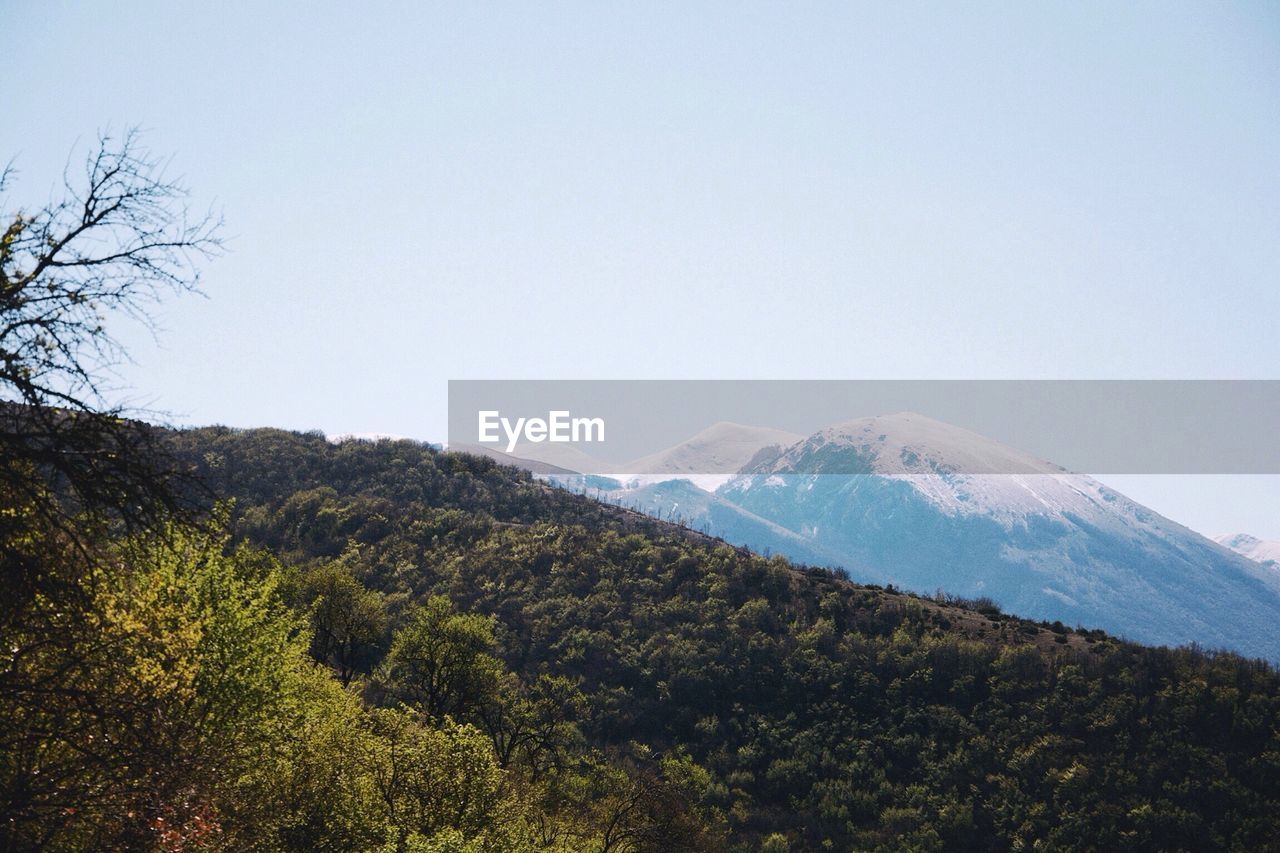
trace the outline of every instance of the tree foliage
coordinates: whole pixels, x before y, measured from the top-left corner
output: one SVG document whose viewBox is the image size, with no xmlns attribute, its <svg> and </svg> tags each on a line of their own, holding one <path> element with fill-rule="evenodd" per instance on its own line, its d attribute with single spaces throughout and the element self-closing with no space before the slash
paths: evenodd
<svg viewBox="0 0 1280 853">
<path fill-rule="evenodd" d="M 726 829 L 730 848 L 940 849 L 1071 848 L 1120 849 L 1264 849 L 1280 845 L 1276 792 L 1280 787 L 1280 680 L 1268 664 L 1224 654 L 1133 646 L 1096 631 L 1026 622 L 984 605 L 855 585 L 833 574 L 745 553 L 695 533 L 561 492 L 487 460 L 442 453 L 406 442 L 332 444 L 311 436 L 206 429 L 175 437 L 193 463 L 213 469 L 238 499 L 237 536 L 274 547 L 300 563 L 359 547 L 361 581 L 390 601 L 433 602 L 438 614 L 479 614 L 476 649 L 497 659 L 512 675 L 496 689 L 501 703 L 456 709 L 491 737 L 497 757 L 524 729 L 525 704 L 543 678 L 558 679 L 579 696 L 546 719 L 571 720 L 588 753 L 561 746 L 538 776 L 543 815 L 560 815 L 543 837 L 569 837 L 570 818 L 588 821 L 597 850 L 621 833 L 633 849 L 647 849 L 657 831 L 694 850 Z M 690 761 L 689 784 L 642 793 L 680 755 Z M 577 760 L 594 750 L 607 759 L 588 772 Z M 269 454 L 290 462 L 272 470 L 258 461 Z M 397 627 L 415 611 L 401 607 L 389 619 Z M 640 815 L 642 825 L 629 830 L 624 815 Z M 521 778 L 534 777 L 522 756 Z"/>
<path fill-rule="evenodd" d="M 414 605 L 405 616 L 401 627 L 396 631 L 385 665 L 385 683 L 397 698 L 416 707 L 429 717 L 439 719 L 447 715 L 473 715 L 499 687 L 502 671 L 501 664 L 489 654 L 494 644 L 490 620 L 476 614 L 457 614 L 447 596 L 431 596 L 419 605 Z"/>
<path fill-rule="evenodd" d="M 214 222 L 182 215 L 182 192 L 128 135 L 118 147 L 105 138 L 66 198 L 36 212 L 7 214 L 0 252 L 0 561 L 6 595 L 0 605 L 0 841 L 2 849 L 357 850 L 445 852 L 857 849 L 1280 849 L 1280 679 L 1267 663 L 1191 649 L 1145 649 L 1093 631 L 1020 621 L 988 605 L 855 585 L 833 573 L 760 557 L 682 528 L 561 491 L 491 461 L 399 441 L 330 443 L 319 434 L 211 429 L 172 433 L 127 421 L 102 398 L 101 374 L 121 353 L 101 318 L 108 311 L 141 318 L 159 292 L 195 288 L 191 256 L 216 250 Z M 188 513 L 214 495 L 233 500 Z"/>
</svg>

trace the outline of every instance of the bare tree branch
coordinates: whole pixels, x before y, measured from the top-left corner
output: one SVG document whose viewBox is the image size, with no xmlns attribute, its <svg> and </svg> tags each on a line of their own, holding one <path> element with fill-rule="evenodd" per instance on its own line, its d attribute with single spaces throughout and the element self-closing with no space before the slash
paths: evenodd
<svg viewBox="0 0 1280 853">
<path fill-rule="evenodd" d="M 154 430 L 127 418 L 125 409 L 107 399 L 109 378 L 128 355 L 107 325 L 111 318 L 129 318 L 155 333 L 151 309 L 166 295 L 199 292 L 200 262 L 221 254 L 220 218 L 211 213 L 192 217 L 186 184 L 167 175 L 165 163 L 143 148 L 137 130 L 129 130 L 118 138 L 100 134 L 78 177 L 70 166 L 64 171 L 62 194 L 38 210 L 9 209 L 5 202 L 15 173 L 11 165 L 0 172 L 0 451 L 7 463 L 0 466 L 0 485 L 37 503 L 33 510 L 55 517 L 67 512 L 107 512 L 118 517 L 142 519 L 156 509 L 173 503 L 160 462 L 164 459 Z"/>
</svg>

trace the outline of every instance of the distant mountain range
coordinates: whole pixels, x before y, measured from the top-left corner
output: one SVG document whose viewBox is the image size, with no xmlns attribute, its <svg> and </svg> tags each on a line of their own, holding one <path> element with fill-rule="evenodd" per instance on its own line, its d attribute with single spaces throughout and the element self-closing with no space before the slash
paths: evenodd
<svg viewBox="0 0 1280 853">
<path fill-rule="evenodd" d="M 1091 479 L 968 431 L 917 414 L 903 413 L 841 423 L 803 438 L 775 430 L 721 423 L 663 452 L 624 465 L 604 466 L 580 455 L 575 472 L 612 475 L 591 481 L 561 472 L 542 474 L 562 484 L 665 518 L 675 519 L 731 542 L 805 562 L 843 567 L 853 580 L 974 597 L 988 596 L 1016 615 L 1104 629 L 1142 642 L 1173 645 L 1196 643 L 1280 661 L 1280 572 L 1257 561 L 1247 540 L 1213 542 Z M 518 447 L 516 455 L 534 459 L 541 446 Z M 736 475 L 698 473 L 724 471 L 728 463 L 743 463 Z"/>
</svg>

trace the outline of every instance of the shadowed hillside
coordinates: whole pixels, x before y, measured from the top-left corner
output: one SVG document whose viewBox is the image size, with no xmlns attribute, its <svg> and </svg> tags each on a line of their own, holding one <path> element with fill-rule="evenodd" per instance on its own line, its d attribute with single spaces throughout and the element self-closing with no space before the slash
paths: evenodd
<svg viewBox="0 0 1280 853">
<path fill-rule="evenodd" d="M 744 552 L 694 532 L 552 488 L 490 460 L 436 451 L 410 442 L 328 444 L 319 434 L 205 429 L 178 433 L 173 440 L 217 493 L 235 498 L 235 536 L 272 549 L 302 578 L 337 565 L 383 601 L 388 625 L 357 662 L 326 657 L 333 667 L 351 666 L 369 701 L 378 701 L 390 637 L 410 602 L 445 596 L 458 611 L 493 616 L 497 655 L 519 678 L 561 677 L 575 684 L 584 699 L 576 723 L 590 745 L 686 756 L 700 774 L 698 801 L 731 849 L 965 848 L 1260 849 L 1280 845 L 1276 792 L 1280 790 L 1280 681 L 1267 665 L 1230 655 L 1150 648 L 1003 615 L 990 603 L 917 598 Z"/>
</svg>

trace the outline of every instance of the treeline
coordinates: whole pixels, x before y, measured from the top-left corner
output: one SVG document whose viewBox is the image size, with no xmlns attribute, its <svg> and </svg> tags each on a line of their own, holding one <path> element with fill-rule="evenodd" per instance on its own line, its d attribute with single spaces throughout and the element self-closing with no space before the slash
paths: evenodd
<svg viewBox="0 0 1280 853">
<path fill-rule="evenodd" d="M 359 585 L 347 565 L 294 553 L 283 560 L 253 543 L 231 541 L 227 485 L 292 494 L 324 479 L 355 490 L 368 465 L 361 459 L 346 484 L 325 460 L 325 477 L 305 468 L 315 442 L 260 435 L 253 464 L 219 476 L 210 465 L 175 460 L 173 435 L 137 421 L 115 402 L 114 370 L 128 355 L 114 332 L 128 319 L 150 328 L 151 310 L 167 295 L 198 291 L 201 261 L 220 254 L 219 217 L 189 209 L 188 192 L 142 144 L 137 131 L 101 135 L 42 208 L 10 206 L 13 169 L 0 170 L 0 850 L 375 850 L 418 851 L 704 849 L 718 846 L 723 822 L 702 800 L 708 776 L 680 749 L 659 751 L 637 742 L 596 747 L 576 724 L 585 702 L 573 679 L 517 675 L 498 654 L 500 626 L 438 597 L 395 598 Z M 534 506 L 536 499 L 499 486 L 500 474 L 467 477 L 463 466 L 440 466 L 429 498 L 437 507 L 490 505 L 495 495 Z"/>
<path fill-rule="evenodd" d="M 551 488 L 514 469 L 408 442 L 330 443 L 318 434 L 206 429 L 164 434 L 152 451 L 178 468 L 164 503 L 111 510 L 112 501 L 49 477 L 40 459 L 8 454 L 0 516 L 5 667 L 0 674 L 0 845 L 5 849 L 226 849 L 444 851 L 552 850 L 1063 849 L 1271 849 L 1280 847 L 1280 679 L 1267 665 L 1230 655 L 1140 647 L 1093 632 L 1016 620 L 988 602 L 916 597 L 750 554 L 687 530 Z M 4 409 L 8 436 L 21 431 L 22 410 Z M 142 480 L 127 495 L 146 496 L 156 484 Z"/>
<path fill-rule="evenodd" d="M 907 596 L 732 548 L 698 533 L 549 487 L 512 468 L 407 442 L 329 444 L 321 434 L 210 429 L 173 433 L 140 424 L 104 400 L 111 368 L 125 356 L 104 319 L 142 319 L 163 294 L 197 289 L 196 259 L 219 252 L 218 221 L 186 210 L 186 191 L 130 134 L 101 138 L 63 194 L 41 209 L 0 211 L 0 850 L 600 851 L 868 849 L 1280 849 L 1280 679 L 1266 664 L 1190 650 L 1153 649 L 1006 616 L 990 603 Z M 12 173 L 0 169 L 0 203 Z"/>
<path fill-rule="evenodd" d="M 228 542 L 228 512 L 216 504 L 191 512 L 210 492 L 196 479 L 159 473 L 133 484 L 140 499 L 155 490 L 169 499 L 128 516 L 92 499 L 23 455 L 24 443 L 3 460 L 6 479 L 24 486 L 0 495 L 0 562 L 5 580 L 0 637 L 5 658 L 0 682 L 0 849 L 219 849 L 436 851 L 714 849 L 724 822 L 702 802 L 709 775 L 679 750 L 656 751 L 638 742 L 592 747 L 576 725 L 586 701 L 573 682 L 561 677 L 520 678 L 499 659 L 493 620 L 457 611 L 446 597 L 395 600 L 357 583 L 349 553 L 336 560 L 283 565 L 265 548 Z M 30 412 L 4 406 L 5 435 L 23 435 Z M 187 496 L 166 492 L 177 482 L 191 489 Z"/>
<path fill-rule="evenodd" d="M 535 797 L 543 814 L 565 814 L 564 788 L 581 792 L 593 773 L 614 772 L 621 787 L 649 784 L 647 827 L 666 827 L 646 841 L 641 832 L 617 849 L 724 847 L 731 849 L 1266 849 L 1280 846 L 1276 801 L 1280 796 L 1280 680 L 1267 665 L 1229 655 L 1141 647 L 1089 632 L 1023 622 L 979 601 L 976 609 L 851 584 L 829 573 L 754 556 L 685 530 L 559 491 L 488 460 L 443 453 L 409 442 L 331 444 L 318 435 L 212 429 L 178 433 L 175 444 L 218 493 L 236 498 L 231 526 L 237 540 L 280 556 L 283 597 L 312 627 L 311 654 L 373 707 L 402 707 L 424 719 L 448 719 L 479 733 L 500 771 L 543 789 Z M 432 658 L 443 646 L 459 669 L 451 674 Z M 600 836 L 578 835 L 581 848 L 609 849 Z M 581 815 L 595 793 L 567 806 Z"/>
</svg>

